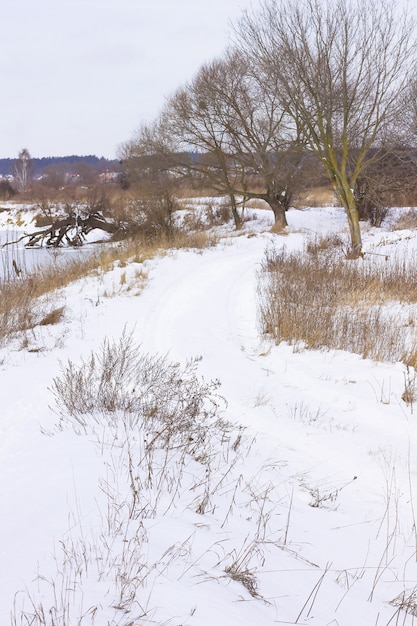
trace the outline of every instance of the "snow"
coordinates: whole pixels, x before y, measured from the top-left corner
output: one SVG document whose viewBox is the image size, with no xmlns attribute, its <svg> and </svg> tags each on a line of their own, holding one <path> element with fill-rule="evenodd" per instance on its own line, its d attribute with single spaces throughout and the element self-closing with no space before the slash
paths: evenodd
<svg viewBox="0 0 417 626">
<path fill-rule="evenodd" d="M 415 513 L 417 492 L 416 415 L 403 401 L 405 367 L 401 364 L 376 363 L 345 352 L 296 350 L 287 344 L 276 346 L 260 336 L 257 315 L 257 274 L 266 248 L 272 244 L 300 250 L 306 237 L 347 230 L 341 209 L 320 208 L 289 212 L 289 231 L 280 237 L 269 232 L 270 214 L 260 210 L 239 236 L 230 230 L 215 249 L 180 251 L 82 280 L 65 289 L 58 301 L 66 307 L 60 325 L 36 328 L 24 345 L 16 340 L 0 349 L 0 387 L 2 394 L 0 421 L 0 624 L 26 624 L 19 611 L 22 604 L 30 614 L 42 603 L 46 613 L 64 598 L 71 607 L 69 624 L 159 624 L 211 626 L 215 623 L 240 626 L 278 623 L 351 626 L 413 624 L 416 605 L 399 613 L 393 599 L 417 586 L 417 563 Z M 185 365 L 196 357 L 198 378 L 205 381 L 220 380 L 220 416 L 232 424 L 234 447 L 218 438 L 214 426 L 209 431 L 210 466 L 172 451 L 170 477 L 159 495 L 150 489 L 147 495 L 155 507 L 153 514 L 128 520 L 122 506 L 119 512 L 122 530 L 119 534 L 106 530 L 108 505 L 103 484 L 128 499 L 129 483 L 122 451 L 112 443 L 110 427 L 77 434 L 71 427 L 60 428 L 51 387 L 69 359 L 78 366 L 107 339 L 117 341 L 126 333 L 142 353 Z M 364 230 L 364 250 L 382 255 L 415 251 L 415 231 Z M 129 434 L 133 452 L 144 455 L 144 434 Z M 127 288 L 139 269 L 148 275 L 141 291 Z M 161 450 L 154 453 L 155 470 L 164 466 Z M 116 590 L 130 603 L 115 608 Z M 110 562 L 119 564 L 113 573 Z M 212 489 L 204 501 L 207 485 Z"/>
</svg>

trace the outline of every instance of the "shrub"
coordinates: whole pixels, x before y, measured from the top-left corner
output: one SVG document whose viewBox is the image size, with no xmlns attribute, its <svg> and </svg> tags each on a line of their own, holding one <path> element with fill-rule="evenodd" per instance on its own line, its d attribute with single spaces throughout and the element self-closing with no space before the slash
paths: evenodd
<svg viewBox="0 0 417 626">
<path fill-rule="evenodd" d="M 95 432 L 97 426 L 105 426 L 118 429 L 120 420 L 128 421 L 130 429 L 143 428 L 165 446 L 175 440 L 196 449 L 203 445 L 210 424 L 216 415 L 220 398 L 214 394 L 219 385 L 218 381 L 207 383 L 200 381 L 196 375 L 197 360 L 192 360 L 183 368 L 177 363 L 169 363 L 162 357 L 155 357 L 142 353 L 130 335 L 123 334 L 119 341 L 105 340 L 97 354 L 92 353 L 89 358 L 78 366 L 70 361 L 63 367 L 61 376 L 54 379 L 52 389 L 60 419 L 60 428 L 69 423 L 76 431 Z"/>
</svg>

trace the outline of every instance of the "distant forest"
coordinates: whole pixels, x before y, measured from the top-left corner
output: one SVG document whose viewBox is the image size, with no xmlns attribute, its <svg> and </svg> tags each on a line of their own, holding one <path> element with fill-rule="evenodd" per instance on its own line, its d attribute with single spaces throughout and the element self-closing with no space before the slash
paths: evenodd
<svg viewBox="0 0 417 626">
<path fill-rule="evenodd" d="M 77 155 L 72 155 L 61 157 L 53 157 L 31 158 L 31 172 L 34 178 L 42 175 L 46 167 L 54 166 L 69 173 L 77 164 L 84 163 L 93 167 L 99 173 L 107 171 L 120 171 L 120 162 L 117 160 L 110 160 L 102 157 L 100 158 L 94 155 L 81 156 Z M 0 177 L 5 177 L 13 174 L 13 163 L 17 160 L 14 158 L 4 158 L 0 160 Z"/>
</svg>

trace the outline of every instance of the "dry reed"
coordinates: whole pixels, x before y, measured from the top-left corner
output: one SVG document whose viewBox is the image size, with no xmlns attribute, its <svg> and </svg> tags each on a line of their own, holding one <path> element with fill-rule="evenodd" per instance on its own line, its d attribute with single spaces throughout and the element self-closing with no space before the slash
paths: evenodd
<svg viewBox="0 0 417 626">
<path fill-rule="evenodd" d="M 283 250 L 270 249 L 266 253 L 259 277 L 259 306 L 262 331 L 272 336 L 277 343 L 287 341 L 295 346 L 316 349 L 336 349 L 349 351 L 371 359 L 394 362 L 400 361 L 413 366 L 417 363 L 417 336 L 415 328 L 415 319 L 417 311 L 417 286 L 415 279 L 417 268 L 417 255 L 412 255 L 407 258 L 391 258 L 387 260 L 369 257 L 354 262 L 346 260 L 341 251 L 318 242 L 307 246 L 307 252 L 290 253 Z"/>
<path fill-rule="evenodd" d="M 317 187 L 312 187 L 304 191 L 300 192 L 294 200 L 294 206 L 297 208 L 316 207 L 327 206 L 335 206 L 339 204 L 339 202 L 333 189 L 329 186 L 321 186 Z"/>
<path fill-rule="evenodd" d="M 411 208 L 406 211 L 402 212 L 398 215 L 396 215 L 396 218 L 392 225 L 392 230 L 398 230 L 415 229 L 417 225 L 417 208 Z"/>
</svg>

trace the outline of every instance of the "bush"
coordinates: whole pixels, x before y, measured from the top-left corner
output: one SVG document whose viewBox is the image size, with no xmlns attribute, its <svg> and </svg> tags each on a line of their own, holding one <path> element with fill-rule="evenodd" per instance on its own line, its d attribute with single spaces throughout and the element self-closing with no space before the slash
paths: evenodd
<svg viewBox="0 0 417 626">
<path fill-rule="evenodd" d="M 150 242 L 163 236 L 168 239 L 173 238 L 178 228 L 175 218 L 175 213 L 181 208 L 175 198 L 168 193 L 162 193 L 151 196 L 146 196 L 134 200 L 126 207 L 124 217 L 126 221 L 126 230 L 128 234 L 139 235 L 146 238 Z"/>
<path fill-rule="evenodd" d="M 7 201 L 11 198 L 16 195 L 16 191 L 12 186 L 8 180 L 0 180 L 0 199 Z"/>
<path fill-rule="evenodd" d="M 60 428 L 69 423 L 75 431 L 93 433 L 104 426 L 117 431 L 121 423 L 128 424 L 129 430 L 142 429 L 148 433 L 148 442 L 157 440 L 164 447 L 174 444 L 184 446 L 195 452 L 203 450 L 208 430 L 215 420 L 220 399 L 215 393 L 219 385 L 218 381 L 207 383 L 200 381 L 196 375 L 197 360 L 192 360 L 183 368 L 177 363 L 169 363 L 162 357 L 156 357 L 143 354 L 130 335 L 123 334 L 119 341 L 104 341 L 97 355 L 92 353 L 88 359 L 77 366 L 71 361 L 63 368 L 61 376 L 54 379 L 52 389 L 56 403 L 56 409 L 60 416 Z"/>
</svg>

